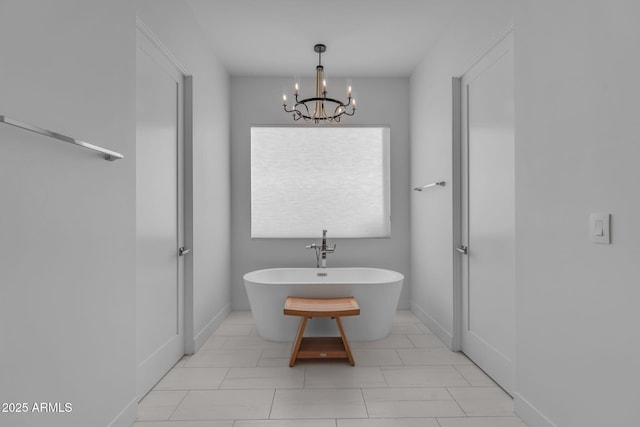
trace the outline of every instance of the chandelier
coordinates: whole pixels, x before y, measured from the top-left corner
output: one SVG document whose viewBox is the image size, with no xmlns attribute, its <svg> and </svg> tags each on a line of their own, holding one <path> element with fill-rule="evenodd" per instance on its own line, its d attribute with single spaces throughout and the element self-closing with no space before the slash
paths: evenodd
<svg viewBox="0 0 640 427">
<path fill-rule="evenodd" d="M 287 99 L 286 94 L 283 94 L 283 107 L 285 112 L 292 113 L 294 120 L 298 120 L 302 118 L 306 123 L 312 123 L 319 124 L 320 122 L 329 123 L 339 122 L 343 115 L 354 116 L 356 109 L 356 101 L 352 97 L 352 93 L 351 86 L 348 87 L 347 94 L 348 98 L 346 102 L 341 101 L 327 96 L 327 84 L 324 78 L 324 68 L 321 63 L 321 54 L 327 50 L 325 44 L 315 44 L 314 51 L 318 53 L 319 58 L 319 62 L 316 68 L 316 92 L 314 97 L 299 99 L 299 84 L 295 83 L 295 103 L 292 109 L 287 109 Z"/>
</svg>

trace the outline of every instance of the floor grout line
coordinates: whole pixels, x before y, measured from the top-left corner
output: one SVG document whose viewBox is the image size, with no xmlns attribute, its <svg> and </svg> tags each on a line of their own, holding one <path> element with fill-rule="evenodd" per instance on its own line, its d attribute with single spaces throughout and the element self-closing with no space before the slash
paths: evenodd
<svg viewBox="0 0 640 427">
<path fill-rule="evenodd" d="M 191 391 L 192 390 L 187 390 L 187 391 L 183 397 L 173 410 L 167 419 L 167 421 L 170 421 L 172 416 L 174 415 L 180 405 L 185 400 L 187 396 Z"/>
<path fill-rule="evenodd" d="M 364 403 L 365 410 L 367 414 L 367 419 L 371 419 L 370 416 L 369 410 L 367 404 L 364 394 L 363 388 L 360 388 L 361 395 L 363 400 L 363 405 Z"/>
<path fill-rule="evenodd" d="M 274 406 L 277 389 L 274 389 L 273 392 L 272 398 L 271 405 L 269 409 L 269 413 L 267 419 L 271 420 L 271 415 L 273 410 L 273 406 Z M 235 424 L 235 421 L 234 422 Z"/>
</svg>

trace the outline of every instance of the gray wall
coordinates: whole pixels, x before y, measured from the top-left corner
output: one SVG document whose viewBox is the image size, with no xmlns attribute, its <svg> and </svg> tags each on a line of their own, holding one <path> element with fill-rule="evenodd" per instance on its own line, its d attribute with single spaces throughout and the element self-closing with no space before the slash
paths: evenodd
<svg viewBox="0 0 640 427">
<path fill-rule="evenodd" d="M 640 298 L 637 238 L 640 234 L 640 199 L 638 195 L 640 146 L 637 120 L 639 89 L 623 76 L 636 76 L 640 71 L 640 61 L 635 53 L 640 31 L 634 20 L 640 13 L 640 4 L 622 0 L 609 2 L 590 0 L 577 5 L 573 2 L 539 1 L 532 2 L 485 1 L 460 15 L 412 76 L 412 178 L 416 180 L 451 179 L 451 77 L 459 73 L 515 16 L 516 184 L 516 411 L 530 427 L 608 426 L 637 426 L 640 372 L 640 344 L 636 338 L 640 316 L 636 306 Z M 447 187 L 427 198 L 412 198 L 412 308 L 446 340 L 452 333 L 452 280 L 451 189 Z M 588 240 L 588 221 L 590 212 L 612 213 L 612 245 L 596 245 Z"/>
<path fill-rule="evenodd" d="M 213 52 L 187 4 L 178 0 L 137 0 L 137 15 L 160 40 L 193 77 L 193 152 L 192 156 L 193 208 L 193 238 L 191 243 L 192 251 L 189 256 L 193 266 L 193 279 L 191 292 L 187 292 L 187 304 L 193 303 L 193 317 L 185 322 L 193 329 L 186 334 L 194 336 L 194 343 L 187 342 L 187 351 L 193 351 L 201 345 L 222 321 L 230 309 L 231 294 L 229 285 L 230 255 L 230 235 L 229 231 L 230 213 L 229 112 L 229 78 L 228 74 Z"/>
<path fill-rule="evenodd" d="M 0 126 L 0 242 L 0 323 L 5 326 L 0 334 L 0 402 L 70 402 L 73 412 L 65 414 L 2 414 L 0 423 L 15 426 L 98 426 L 129 427 L 136 418 L 135 372 L 135 107 L 136 3 L 128 1 L 76 0 L 8 0 L 0 2 L 0 37 L 7 42 L 0 47 L 0 114 L 64 133 L 124 153 L 125 159 L 108 163 L 92 152 L 4 125 Z M 230 308 L 229 265 L 230 174 L 229 169 L 229 77 L 200 34 L 189 11 L 181 1 L 139 2 L 138 13 L 194 76 L 193 208 L 194 212 L 193 277 L 194 317 L 190 319 L 197 345 L 204 340 Z"/>
<path fill-rule="evenodd" d="M 136 416 L 135 367 L 135 9 L 129 0 L 72 0 L 2 0 L 0 10 L 0 114 L 76 137 L 124 153 L 125 159 L 109 163 L 91 151 L 0 124 L 0 365 L 0 402 L 71 402 L 72 413 L 52 413 L 0 414 L 0 424 L 9 426 L 130 426 Z"/>
<path fill-rule="evenodd" d="M 453 257 L 458 255 L 453 250 L 452 141 L 452 78 L 462 72 L 512 21 L 512 2 L 508 0 L 472 2 L 458 15 L 438 42 L 420 64 L 411 77 L 411 160 L 410 164 L 412 183 L 416 184 L 444 180 L 449 184 L 420 193 L 414 192 L 411 199 L 411 265 L 412 271 L 411 306 L 413 311 L 445 342 L 451 346 L 453 330 Z"/>
<path fill-rule="evenodd" d="M 288 98 L 292 98 L 293 78 L 247 77 L 231 77 L 231 170 L 232 174 L 231 267 L 232 301 L 233 309 L 250 309 L 242 277 L 247 272 L 263 268 L 280 267 L 315 267 L 316 263 L 314 252 L 304 248 L 307 244 L 320 240 L 322 231 L 318 230 L 318 239 L 250 239 L 250 129 L 252 125 L 294 125 L 292 117 L 284 112 L 281 106 L 283 90 L 287 90 Z M 410 279 L 409 258 L 409 197 L 410 193 L 409 172 L 409 80 L 401 78 L 353 78 L 352 83 L 358 104 L 358 110 L 355 116 L 344 120 L 343 124 L 378 125 L 391 125 L 391 227 L 392 237 L 388 239 L 332 239 L 328 229 L 329 244 L 337 243 L 336 253 L 328 255 L 328 266 L 333 267 L 365 266 L 385 268 L 399 271 L 405 275 L 405 282 L 399 304 L 400 308 L 408 308 Z M 330 78 L 328 82 L 329 93 L 338 96 L 342 95 L 347 83 L 344 79 Z M 301 81 L 301 95 L 307 93 L 315 85 L 312 79 Z"/>
<path fill-rule="evenodd" d="M 606 1 L 588 0 L 579 3 L 547 1 L 522 3 L 516 16 L 516 268 L 517 350 L 516 380 L 517 386 L 516 409 L 532 427 L 569 426 L 599 427 L 605 425 L 627 427 L 637 426 L 639 417 L 640 347 L 639 334 L 640 260 L 640 201 L 638 185 L 640 181 L 640 129 L 638 125 L 640 90 L 633 80 L 640 72 L 640 57 L 636 54 L 640 33 L 637 18 L 640 14 L 640 3 L 622 0 Z M 612 214 L 612 245 L 592 244 L 588 237 L 590 212 L 606 212 Z"/>
</svg>

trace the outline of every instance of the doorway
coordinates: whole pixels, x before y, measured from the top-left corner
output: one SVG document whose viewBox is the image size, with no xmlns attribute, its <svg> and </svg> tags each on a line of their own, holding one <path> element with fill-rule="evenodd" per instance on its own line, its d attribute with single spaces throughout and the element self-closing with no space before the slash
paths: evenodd
<svg viewBox="0 0 640 427">
<path fill-rule="evenodd" d="M 141 399 L 185 353 L 185 256 L 189 251 L 185 248 L 184 169 L 185 127 L 184 113 L 185 99 L 185 75 L 167 53 L 159 47 L 157 41 L 139 25 L 137 32 L 136 71 L 136 293 L 136 313 L 137 395 Z"/>
<path fill-rule="evenodd" d="M 462 351 L 509 393 L 513 393 L 515 372 L 515 256 L 514 106 L 513 33 L 508 29 L 462 75 L 454 79 L 454 128 L 460 127 L 454 134 L 454 162 L 457 166 L 454 175 L 460 179 L 454 187 L 455 211 L 459 215 L 455 222 L 459 227 L 454 234 L 456 279 L 455 346 Z"/>
</svg>

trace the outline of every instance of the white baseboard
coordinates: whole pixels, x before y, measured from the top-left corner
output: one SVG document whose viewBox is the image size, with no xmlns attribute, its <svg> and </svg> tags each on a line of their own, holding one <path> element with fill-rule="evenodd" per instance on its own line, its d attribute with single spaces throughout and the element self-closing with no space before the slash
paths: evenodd
<svg viewBox="0 0 640 427">
<path fill-rule="evenodd" d="M 528 427 L 556 427 L 558 426 L 551 421 L 533 405 L 518 393 L 514 393 L 514 411 Z"/>
<path fill-rule="evenodd" d="M 199 331 L 194 335 L 194 352 L 198 351 L 206 341 L 221 324 L 231 311 L 231 306 L 229 302 L 208 322 L 206 326 Z"/>
<path fill-rule="evenodd" d="M 134 397 L 132 401 L 120 412 L 112 422 L 108 424 L 108 427 L 130 427 L 135 421 L 137 417 L 138 403 L 138 398 Z"/>
<path fill-rule="evenodd" d="M 423 309 L 418 305 L 412 302 L 410 309 L 416 316 L 420 320 L 450 349 L 453 348 L 453 337 L 451 333 L 445 329 L 436 321 Z"/>
</svg>

